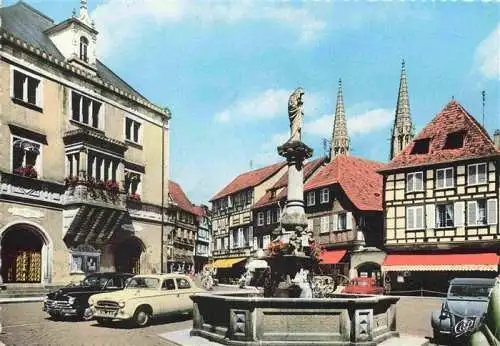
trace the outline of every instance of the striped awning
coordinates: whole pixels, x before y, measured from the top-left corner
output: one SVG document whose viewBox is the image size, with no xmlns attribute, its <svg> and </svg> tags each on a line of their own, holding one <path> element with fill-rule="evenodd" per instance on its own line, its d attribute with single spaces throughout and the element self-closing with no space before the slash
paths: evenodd
<svg viewBox="0 0 500 346">
<path fill-rule="evenodd" d="M 219 259 L 215 260 L 211 265 L 212 267 L 217 268 L 230 268 L 235 264 L 239 263 L 247 259 L 245 258 L 247 257 L 240 257 L 242 258 L 237 258 Z"/>
<path fill-rule="evenodd" d="M 496 252 L 487 252 L 483 253 L 476 253 L 420 254 L 391 254 L 387 255 L 382 266 L 382 272 L 397 271 L 498 271 L 499 261 L 499 257 Z"/>
</svg>

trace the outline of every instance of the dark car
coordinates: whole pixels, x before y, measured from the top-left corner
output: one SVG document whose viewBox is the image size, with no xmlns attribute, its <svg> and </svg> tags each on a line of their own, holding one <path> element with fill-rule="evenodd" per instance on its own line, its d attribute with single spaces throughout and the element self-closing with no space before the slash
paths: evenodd
<svg viewBox="0 0 500 346">
<path fill-rule="evenodd" d="M 431 324 L 433 331 L 433 337 L 436 342 L 444 341 L 453 344 L 459 344 L 465 342 L 471 334 L 480 327 L 483 316 L 487 309 L 490 294 L 496 282 L 496 279 L 476 278 L 454 278 L 450 283 L 445 301 L 442 304 L 441 309 L 432 313 Z"/>
<path fill-rule="evenodd" d="M 49 293 L 45 299 L 42 310 L 47 312 L 52 318 L 67 317 L 79 317 L 84 320 L 88 320 L 92 319 L 92 314 L 88 302 L 89 297 L 94 294 L 114 291 L 123 289 L 127 280 L 135 275 L 128 273 L 93 273 L 88 275 L 77 285 L 69 285 Z"/>
<path fill-rule="evenodd" d="M 384 287 L 378 286 L 376 281 L 374 278 L 366 277 L 358 277 L 349 281 L 348 285 L 341 293 L 360 294 L 365 294 L 380 295 L 384 294 Z"/>
</svg>

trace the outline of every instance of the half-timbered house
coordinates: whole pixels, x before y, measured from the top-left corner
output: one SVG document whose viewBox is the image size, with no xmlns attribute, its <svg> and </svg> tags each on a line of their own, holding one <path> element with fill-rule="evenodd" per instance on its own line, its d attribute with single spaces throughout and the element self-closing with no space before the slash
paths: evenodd
<svg viewBox="0 0 500 346">
<path fill-rule="evenodd" d="M 382 268 L 385 273 L 386 286 L 394 291 L 408 291 L 424 289 L 439 292 L 445 291 L 449 279 L 459 276 L 493 277 L 498 274 L 498 250 L 500 246 L 498 221 L 500 152 L 484 128 L 457 101 L 451 100 L 435 117 L 388 165 L 379 171 L 383 176 L 385 220 L 384 241 L 388 254 Z"/>
</svg>

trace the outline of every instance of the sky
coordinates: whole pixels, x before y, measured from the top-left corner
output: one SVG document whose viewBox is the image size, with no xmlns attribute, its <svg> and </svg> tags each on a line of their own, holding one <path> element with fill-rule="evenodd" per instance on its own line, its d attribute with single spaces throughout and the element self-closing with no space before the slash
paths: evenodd
<svg viewBox="0 0 500 346">
<path fill-rule="evenodd" d="M 484 126 L 491 136 L 500 126 L 500 7 L 498 3 L 473 1 L 450 2 L 406 1 L 339 1 L 313 0 L 305 1 L 257 0 L 251 1 L 129 0 L 88 0 L 89 12 L 98 30 L 97 57 L 151 101 L 172 111 L 170 126 L 170 178 L 180 184 L 193 203 L 205 203 L 240 173 L 282 160 L 275 149 L 289 137 L 288 97 L 296 87 L 305 88 L 303 141 L 314 149 L 314 157 L 324 156 L 323 139 L 331 139 L 338 81 L 342 77 L 346 116 L 352 155 L 383 162 L 388 161 L 390 132 L 396 106 L 402 58 L 406 61 L 411 114 L 418 133 L 453 97 L 482 123 L 483 106 L 481 91 L 486 91 Z M 59 23 L 71 15 L 72 9 L 79 8 L 79 0 L 24 0 Z M 12 4 L 13 0 L 4 0 L 4 6 Z"/>
</svg>

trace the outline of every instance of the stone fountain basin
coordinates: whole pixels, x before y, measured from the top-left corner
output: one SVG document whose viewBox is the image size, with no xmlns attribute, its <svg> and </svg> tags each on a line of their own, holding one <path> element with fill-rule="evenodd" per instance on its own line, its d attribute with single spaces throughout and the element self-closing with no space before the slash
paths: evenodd
<svg viewBox="0 0 500 346">
<path fill-rule="evenodd" d="M 396 304 L 400 298 L 391 296 L 352 295 L 336 294 L 329 298 L 265 298 L 258 292 L 243 292 L 200 293 L 190 297 L 194 303 L 193 318 L 193 326 L 190 335 L 199 336 L 226 345 L 376 345 L 390 338 L 399 337 L 396 327 Z"/>
</svg>

